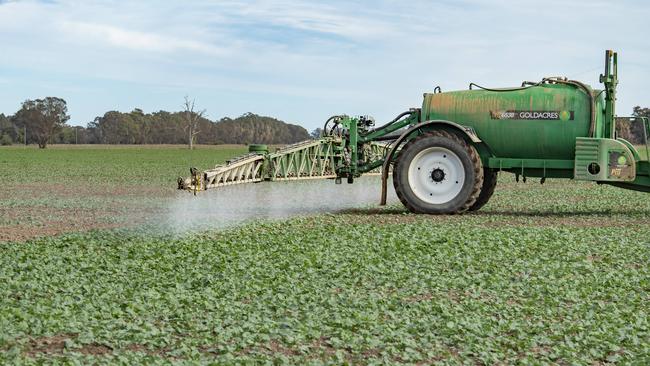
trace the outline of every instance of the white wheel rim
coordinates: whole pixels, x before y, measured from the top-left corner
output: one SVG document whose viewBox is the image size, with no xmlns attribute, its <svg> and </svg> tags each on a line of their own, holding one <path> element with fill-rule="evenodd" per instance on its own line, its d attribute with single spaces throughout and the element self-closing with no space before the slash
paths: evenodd
<svg viewBox="0 0 650 366">
<path fill-rule="evenodd" d="M 414 194 L 421 200 L 429 204 L 444 204 L 451 201 L 461 192 L 465 179 L 465 171 L 461 160 L 454 152 L 442 147 L 430 147 L 419 152 L 411 162 L 408 171 L 408 179 L 409 185 Z"/>
</svg>

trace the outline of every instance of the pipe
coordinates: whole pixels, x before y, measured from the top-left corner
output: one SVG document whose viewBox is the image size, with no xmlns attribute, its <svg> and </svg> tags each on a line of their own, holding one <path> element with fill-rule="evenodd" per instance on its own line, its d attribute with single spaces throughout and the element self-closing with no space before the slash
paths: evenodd
<svg viewBox="0 0 650 366">
<path fill-rule="evenodd" d="M 398 135 L 392 134 L 394 135 L 387 135 L 375 138 L 373 141 L 393 141 L 397 139 L 402 134 Z"/>
<path fill-rule="evenodd" d="M 327 126 L 329 123 L 329 122 L 338 117 L 340 117 L 339 115 L 335 115 L 330 117 L 329 117 L 324 124 L 323 130 L 322 134 L 325 135 L 327 131 Z"/>
<path fill-rule="evenodd" d="M 400 120 L 404 116 L 413 114 L 416 111 L 412 110 L 410 110 L 401 113 L 397 116 L 391 121 L 379 127 L 373 129 L 367 132 L 365 135 L 372 133 L 387 127 Z"/>
<path fill-rule="evenodd" d="M 488 91 L 497 92 L 502 92 L 513 91 L 524 90 L 535 86 L 539 86 L 543 81 L 529 86 L 525 86 L 514 88 L 493 89 L 484 87 L 479 85 L 475 83 L 470 83 L 469 86 L 469 90 L 473 90 L 471 86 L 475 86 L 480 89 Z"/>
</svg>

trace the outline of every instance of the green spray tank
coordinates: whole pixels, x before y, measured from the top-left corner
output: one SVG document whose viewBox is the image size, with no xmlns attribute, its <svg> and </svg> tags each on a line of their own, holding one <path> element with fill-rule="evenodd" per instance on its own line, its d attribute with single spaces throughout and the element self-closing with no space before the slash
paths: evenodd
<svg viewBox="0 0 650 366">
<path fill-rule="evenodd" d="M 494 155 L 528 159 L 573 159 L 575 152 L 575 141 L 577 137 L 591 136 L 596 129 L 596 123 L 602 123 L 602 113 L 595 113 L 604 109 L 604 100 L 602 95 L 583 84 L 573 83 L 563 79 L 556 78 L 520 88 L 504 89 L 490 89 L 482 88 L 478 90 L 458 91 L 434 94 L 425 94 L 422 109 L 422 119 L 427 120 L 439 120 L 462 121 L 463 125 L 472 127 L 481 140 L 488 141 L 489 148 Z"/>
<path fill-rule="evenodd" d="M 584 83 L 560 77 L 549 77 L 537 82 L 524 82 L 519 87 L 494 89 L 471 83 L 469 90 L 442 92 L 438 86 L 433 93 L 425 93 L 421 108 L 411 108 L 380 127 L 375 127 L 373 118 L 338 115 L 326 119 L 320 139 L 289 146 L 273 153 L 266 151 L 253 151 L 245 157 L 207 171 L 192 170 L 192 177 L 178 180 L 179 188 L 196 192 L 200 190 L 238 183 L 294 179 L 333 178 L 338 184 L 344 178 L 350 183 L 363 174 L 380 172 L 382 188 L 381 204 L 386 204 L 387 179 L 391 172 L 396 193 L 403 204 L 413 212 L 435 214 L 460 213 L 477 210 L 487 203 L 496 187 L 498 171 L 516 174 L 516 178 L 539 177 L 542 183 L 548 178 L 566 178 L 596 182 L 650 193 L 650 165 L 648 161 L 648 121 L 644 118 L 626 118 L 626 123 L 641 124 L 642 135 L 627 140 L 616 134 L 615 105 L 617 80 L 617 53 L 607 50 L 605 57 L 605 70 L 600 79 L 604 86 L 602 90 L 593 89 Z M 255 162 L 247 166 L 246 161 Z"/>
</svg>

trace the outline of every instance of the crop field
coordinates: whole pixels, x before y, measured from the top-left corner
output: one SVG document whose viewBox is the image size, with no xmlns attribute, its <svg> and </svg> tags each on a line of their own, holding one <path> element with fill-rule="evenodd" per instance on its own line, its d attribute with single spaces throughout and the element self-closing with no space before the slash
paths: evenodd
<svg viewBox="0 0 650 366">
<path fill-rule="evenodd" d="M 175 177 L 187 174 L 188 166 L 208 167 L 245 151 L 244 146 L 202 147 L 194 151 L 168 147 L 55 147 L 49 150 L 0 147 L 0 364 L 459 364 L 650 364 L 650 203 L 647 194 L 592 184 L 559 180 L 515 182 L 513 176 L 502 174 L 494 197 L 479 213 L 454 216 L 431 216 L 410 214 L 393 198 L 387 207 L 377 207 L 375 194 L 345 205 L 326 204 L 350 196 L 318 193 L 298 198 L 304 207 L 323 202 L 324 208 L 290 210 L 261 219 L 250 215 L 227 228 L 218 224 L 224 216 L 214 215 L 199 229 L 170 230 L 170 215 L 191 202 L 216 202 L 217 191 L 196 198 L 175 190 Z M 242 209 L 237 207 L 254 203 L 269 185 L 285 185 L 291 193 L 335 184 L 330 181 L 298 186 L 281 183 L 258 184 L 220 196 L 220 215 Z M 214 213 L 207 204 L 185 213 L 192 220 Z M 354 184 L 376 187 L 380 183 L 370 177 Z M 268 204 L 292 200 L 289 195 Z"/>
<path fill-rule="evenodd" d="M 192 151 L 176 146 L 138 147 L 131 146 L 121 147 L 112 145 L 72 147 L 55 146 L 43 151 L 35 148 L 12 147 L 0 149 L 0 186 L 0 240 L 22 240 L 38 236 L 55 234 L 82 229 L 111 228 L 142 223 L 144 218 L 164 204 L 164 199 L 176 194 L 174 178 L 188 175 L 190 166 L 209 167 L 247 151 L 245 146 L 202 146 Z"/>
</svg>

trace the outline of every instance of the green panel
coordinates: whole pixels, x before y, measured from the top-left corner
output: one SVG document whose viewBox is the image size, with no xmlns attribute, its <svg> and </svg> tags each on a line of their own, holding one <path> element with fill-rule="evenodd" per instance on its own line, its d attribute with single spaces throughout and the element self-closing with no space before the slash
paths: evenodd
<svg viewBox="0 0 650 366">
<path fill-rule="evenodd" d="M 489 158 L 487 166 L 490 168 L 508 172 L 526 177 L 564 178 L 570 178 L 574 175 L 572 170 L 574 164 L 573 160 L 557 160 L 535 159 L 492 158 Z"/>
<path fill-rule="evenodd" d="M 583 138 L 578 138 L 576 141 L 575 168 L 574 173 L 574 178 L 577 180 L 587 180 L 591 181 L 598 180 L 598 176 L 590 173 L 589 170 L 589 166 L 594 163 L 599 163 L 600 158 L 599 149 L 600 144 L 599 139 Z M 604 180 L 604 175 L 600 178 Z"/>
<path fill-rule="evenodd" d="M 575 138 L 589 135 L 590 121 L 590 96 L 580 89 L 571 85 L 557 84 L 544 84 L 523 89 L 498 91 L 488 90 L 470 90 L 431 94 L 425 94 L 422 111 L 422 120 L 444 119 L 474 128 L 479 136 L 490 148 L 496 157 L 529 159 L 574 160 Z M 602 96 L 596 99 L 596 122 L 602 124 Z"/>
<path fill-rule="evenodd" d="M 552 169 L 564 169 L 568 170 L 573 169 L 574 164 L 574 160 L 557 160 L 535 159 L 524 159 L 502 158 L 490 158 L 489 160 L 488 167 L 494 169 L 529 168 Z"/>
<path fill-rule="evenodd" d="M 642 160 L 641 157 L 635 147 L 630 142 L 626 140 L 621 138 L 617 138 L 617 142 L 618 141 L 624 144 L 632 153 L 636 162 Z"/>
<path fill-rule="evenodd" d="M 637 179 L 639 175 L 643 175 L 650 176 L 650 162 L 646 161 L 641 161 L 637 163 Z"/>
<path fill-rule="evenodd" d="M 623 142 L 611 139 L 582 138 L 580 137 L 576 139 L 576 153 L 574 178 L 578 180 L 627 182 L 634 181 L 636 177 L 636 165 L 634 156 L 632 152 Z"/>
</svg>

